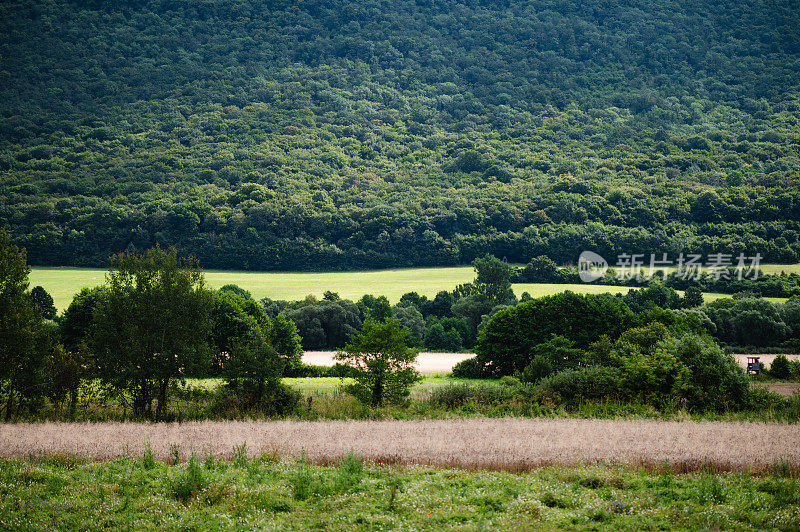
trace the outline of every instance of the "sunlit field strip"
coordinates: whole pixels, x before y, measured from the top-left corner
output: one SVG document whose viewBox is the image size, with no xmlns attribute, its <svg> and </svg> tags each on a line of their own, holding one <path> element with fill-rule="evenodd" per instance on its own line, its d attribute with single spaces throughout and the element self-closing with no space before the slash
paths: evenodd
<svg viewBox="0 0 800 532">
<path fill-rule="evenodd" d="M 459 284 L 474 280 L 474 270 L 470 267 L 465 267 L 419 268 L 354 272 L 292 273 L 226 271 L 208 270 L 205 274 L 208 285 L 213 288 L 218 288 L 226 284 L 236 284 L 249 291 L 258 299 L 268 297 L 275 299 L 298 300 L 312 294 L 320 299 L 326 290 L 338 292 L 342 298 L 357 299 L 367 293 L 385 296 L 395 303 L 405 292 L 414 291 L 432 298 L 439 290 L 450 290 Z M 106 269 L 37 267 L 32 269 L 30 277 L 31 286 L 41 285 L 53 296 L 56 307 L 60 312 L 67 307 L 75 294 L 85 287 L 95 286 L 104 283 Z M 513 289 L 518 296 L 527 290 L 534 298 L 568 290 L 580 293 L 626 293 L 630 287 L 577 284 L 516 284 Z M 711 300 L 728 296 L 721 294 L 706 294 L 706 299 Z M 779 302 L 781 298 L 768 298 Z"/>
</svg>

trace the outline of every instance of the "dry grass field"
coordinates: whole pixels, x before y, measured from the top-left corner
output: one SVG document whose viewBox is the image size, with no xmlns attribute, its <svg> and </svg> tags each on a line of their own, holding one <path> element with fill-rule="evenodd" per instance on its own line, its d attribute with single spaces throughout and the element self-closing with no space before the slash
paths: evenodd
<svg viewBox="0 0 800 532">
<path fill-rule="evenodd" d="M 474 357 L 475 353 L 442 353 L 420 352 L 418 356 L 415 367 L 421 374 L 430 374 L 449 373 L 456 364 L 466 359 Z M 303 353 L 302 361 L 306 364 L 324 366 L 333 366 L 336 362 L 333 357 L 337 353 L 334 351 L 307 351 Z"/>
<path fill-rule="evenodd" d="M 775 354 L 757 354 L 753 355 L 747 354 L 732 354 L 734 358 L 741 367 L 746 368 L 747 364 L 747 357 L 751 356 L 755 356 L 759 357 L 761 363 L 763 363 L 766 369 L 770 369 L 773 361 L 779 355 Z M 785 357 L 791 361 L 800 361 L 800 354 L 784 354 Z"/>
<path fill-rule="evenodd" d="M 0 425 L 0 457 L 21 458 L 51 455 L 76 455 L 102 460 L 125 456 L 141 456 L 148 442 L 155 457 L 168 459 L 177 445 L 183 458 L 192 453 L 232 458 L 235 448 L 245 444 L 250 455 L 268 453 L 283 457 L 297 457 L 304 451 L 312 462 L 320 464 L 334 463 L 352 451 L 373 462 L 514 471 L 523 471 L 550 465 L 568 466 L 598 464 L 654 468 L 667 467 L 677 472 L 697 471 L 707 468 L 723 471 L 765 471 L 780 461 L 800 470 L 800 430 L 792 424 L 675 421 L 567 419 L 481 419 L 460 420 L 309 422 L 286 421 L 268 422 L 190 422 L 179 424 L 115 423 L 25 423 Z"/>
</svg>

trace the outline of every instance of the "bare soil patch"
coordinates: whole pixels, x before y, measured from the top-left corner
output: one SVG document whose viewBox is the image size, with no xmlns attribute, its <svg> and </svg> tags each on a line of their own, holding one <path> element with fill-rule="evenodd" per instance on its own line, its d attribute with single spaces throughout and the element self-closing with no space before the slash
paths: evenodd
<svg viewBox="0 0 800 532">
<path fill-rule="evenodd" d="M 790 397 L 799 393 L 800 391 L 800 382 L 771 382 L 769 383 L 756 383 L 754 386 L 762 387 L 786 397 Z"/>
</svg>

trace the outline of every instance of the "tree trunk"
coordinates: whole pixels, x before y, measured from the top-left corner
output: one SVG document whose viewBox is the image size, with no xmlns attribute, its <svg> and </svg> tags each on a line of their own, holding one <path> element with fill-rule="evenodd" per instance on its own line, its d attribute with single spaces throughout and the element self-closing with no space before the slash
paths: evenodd
<svg viewBox="0 0 800 532">
<path fill-rule="evenodd" d="M 76 408 L 77 410 L 78 390 L 76 389 L 71 389 L 70 392 L 70 399 L 69 416 L 71 420 L 75 420 Z"/>
<path fill-rule="evenodd" d="M 262 405 L 262 401 L 264 394 L 265 386 L 263 378 L 262 380 L 260 377 L 257 386 L 254 401 L 254 408 L 259 409 Z"/>
<path fill-rule="evenodd" d="M 373 386 L 372 395 L 372 406 L 376 407 L 381 405 L 383 400 L 383 375 L 378 375 L 375 382 Z"/>
<path fill-rule="evenodd" d="M 13 405 L 14 390 L 13 387 L 10 387 L 8 393 L 8 399 L 5 406 L 5 421 L 8 422 L 10 418 L 11 412 Z"/>
<path fill-rule="evenodd" d="M 169 378 L 165 377 L 160 383 L 158 394 L 156 412 L 156 420 L 162 420 L 165 411 L 166 405 L 166 399 L 168 386 L 169 382 Z"/>
</svg>

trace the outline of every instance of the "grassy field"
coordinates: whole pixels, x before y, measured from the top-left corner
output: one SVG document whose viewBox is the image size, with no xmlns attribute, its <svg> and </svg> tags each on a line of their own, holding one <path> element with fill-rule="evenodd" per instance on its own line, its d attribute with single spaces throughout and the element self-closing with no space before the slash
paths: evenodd
<svg viewBox="0 0 800 532">
<path fill-rule="evenodd" d="M 283 378 L 282 382 L 301 392 L 305 395 L 329 395 L 339 391 L 342 385 L 352 382 L 352 379 L 344 379 L 337 377 L 310 377 L 306 378 Z M 449 384 L 467 383 L 472 384 L 489 384 L 496 385 L 499 381 L 490 379 L 460 379 L 448 377 L 444 374 L 425 374 L 422 381 L 417 383 L 413 387 L 414 392 L 427 392 L 435 388 Z M 193 379 L 185 379 L 188 386 L 209 390 L 219 387 L 224 381 L 220 378 L 211 378 Z"/>
<path fill-rule="evenodd" d="M 186 530 L 532 530 L 668 530 L 797 530 L 800 525 L 798 480 L 785 475 L 781 467 L 768 476 L 704 473 L 682 474 L 654 471 L 638 471 L 602 465 L 574 468 L 549 467 L 523 474 L 374 464 L 353 456 L 329 466 L 315 466 L 303 461 L 277 460 L 268 454 L 255 459 L 241 456 L 230 462 L 198 457 L 175 465 L 153 460 L 147 455 L 103 462 L 88 462 L 66 458 L 37 460 L 0 460 L 0 530 L 86 530 L 109 529 Z"/>
<path fill-rule="evenodd" d="M 266 297 L 274 299 L 298 300 L 312 294 L 320 298 L 325 290 L 337 291 L 342 298 L 357 299 L 367 293 L 385 296 L 395 303 L 405 292 L 414 291 L 432 298 L 439 290 L 449 290 L 460 284 L 474 280 L 474 271 L 470 266 L 460 267 L 395 269 L 355 272 L 296 273 L 218 271 L 208 270 L 205 274 L 208 285 L 213 288 L 218 288 L 226 284 L 236 284 L 252 293 L 257 300 Z M 104 283 L 106 269 L 34 267 L 31 272 L 30 278 L 31 286 L 41 285 L 53 296 L 55 305 L 60 311 L 66 308 L 74 296 L 81 288 L 95 286 Z M 535 297 L 571 290 L 578 293 L 628 292 L 629 287 L 621 287 L 579 284 L 516 284 L 513 289 L 518 296 L 526 291 Z M 727 296 L 719 294 L 706 294 L 706 299 L 711 300 Z"/>
</svg>

